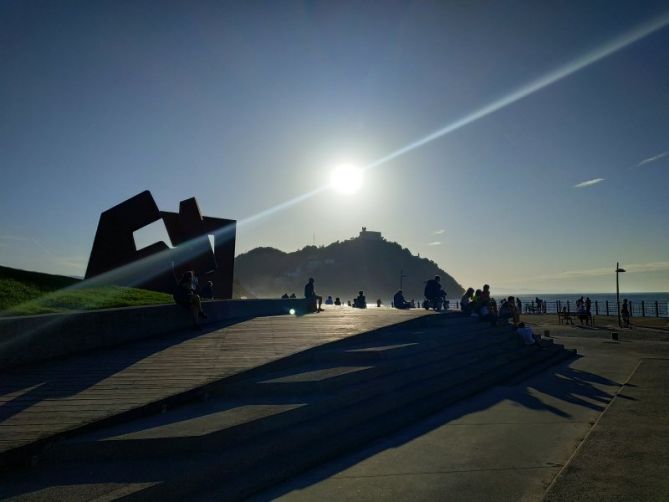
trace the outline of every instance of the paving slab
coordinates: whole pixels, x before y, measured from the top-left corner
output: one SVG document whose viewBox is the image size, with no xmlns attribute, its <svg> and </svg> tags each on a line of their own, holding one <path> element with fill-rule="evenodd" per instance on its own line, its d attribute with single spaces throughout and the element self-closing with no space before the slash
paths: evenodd
<svg viewBox="0 0 669 502">
<path fill-rule="evenodd" d="M 248 370 L 313 347 L 430 314 L 422 310 L 401 311 L 386 308 L 362 310 L 338 307 L 321 313 L 297 317 L 288 315 L 257 318 L 200 332 L 186 332 L 129 343 L 125 345 L 0 373 L 0 454 L 169 397 Z"/>
<path fill-rule="evenodd" d="M 669 499 L 669 390 L 666 385 L 669 380 L 669 359 L 656 359 L 648 358 L 641 360 L 638 367 L 628 382 L 608 408 L 546 495 L 546 502 L 610 500 L 626 500 L 665 501 Z"/>
<path fill-rule="evenodd" d="M 615 396 L 629 394 L 625 385 L 642 358 L 662 354 L 669 357 L 669 344 L 641 341 L 613 344 L 603 336 L 587 337 L 580 330 L 564 331 L 555 340 L 569 348 L 578 348 L 581 357 L 550 369 L 513 385 L 499 386 L 459 403 L 420 423 L 362 450 L 329 463 L 255 496 L 254 500 L 304 501 L 311 500 L 385 500 L 389 499 L 474 501 L 523 500 L 542 500 L 547 489 L 572 457 L 612 401 L 623 402 L 629 413 L 625 418 L 632 421 L 636 402 Z M 650 419 L 642 432 L 647 441 L 654 437 L 658 422 Z M 657 484 L 663 489 L 669 477 L 665 462 L 658 470 Z M 658 421 L 660 414 L 666 424 L 667 407 L 652 407 Z M 568 496 L 555 500 L 577 500 L 570 491 Z M 593 455 L 593 468 L 598 457 L 608 452 Z M 619 467 L 623 469 L 627 460 L 621 460 Z M 637 400 L 643 391 L 637 388 Z M 586 490 L 587 484 L 585 480 L 581 489 Z M 641 500 L 633 497 L 623 500 Z"/>
</svg>

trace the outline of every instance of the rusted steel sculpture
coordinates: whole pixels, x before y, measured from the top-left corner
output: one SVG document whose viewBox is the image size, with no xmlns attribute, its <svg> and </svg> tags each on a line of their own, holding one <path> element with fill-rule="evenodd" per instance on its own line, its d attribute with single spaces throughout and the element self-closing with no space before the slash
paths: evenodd
<svg viewBox="0 0 669 502">
<path fill-rule="evenodd" d="M 136 267 L 118 274 L 110 273 L 106 282 L 172 293 L 175 287 L 175 282 L 185 270 L 194 270 L 200 277 L 200 284 L 210 281 L 214 282 L 215 296 L 219 298 L 232 298 L 236 221 L 226 219 L 202 216 L 195 197 L 180 202 L 178 213 L 160 211 L 149 191 L 145 191 L 105 211 L 101 214 L 86 273 L 86 280 L 136 262 Z M 161 241 L 137 251 L 133 233 L 138 230 L 162 218 L 173 247 Z M 209 238 L 213 235 L 213 247 Z"/>
</svg>

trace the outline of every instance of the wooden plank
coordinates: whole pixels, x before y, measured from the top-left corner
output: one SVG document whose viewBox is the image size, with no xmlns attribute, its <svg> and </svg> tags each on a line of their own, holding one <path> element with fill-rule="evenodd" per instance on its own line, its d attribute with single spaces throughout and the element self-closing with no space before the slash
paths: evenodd
<svg viewBox="0 0 669 502">
<path fill-rule="evenodd" d="M 261 317 L 196 335 L 182 333 L 134 342 L 118 347 L 5 372 L 0 379 L 0 453 L 149 403 L 155 402 L 319 345 L 388 326 L 426 315 L 424 310 L 399 311 L 385 308 L 362 310 L 338 308 L 301 317 L 287 316 Z"/>
</svg>

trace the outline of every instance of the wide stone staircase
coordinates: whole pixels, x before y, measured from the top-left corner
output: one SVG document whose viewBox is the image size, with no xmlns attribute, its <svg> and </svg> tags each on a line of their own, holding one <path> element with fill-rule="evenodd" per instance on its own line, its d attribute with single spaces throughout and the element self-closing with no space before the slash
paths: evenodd
<svg viewBox="0 0 669 502">
<path fill-rule="evenodd" d="M 201 401 L 153 416 L 84 434 L 56 444 L 42 454 L 37 466 L 19 474 L 5 496 L 63 498 L 70 500 L 110 499 L 165 500 L 241 500 L 345 453 L 351 452 L 440 410 L 461 399 L 507 381 L 520 379 L 576 355 L 547 339 L 545 347 L 524 346 L 509 326 L 493 327 L 473 319 L 444 315 L 432 315 L 320 346 L 231 377 L 210 388 Z"/>
</svg>

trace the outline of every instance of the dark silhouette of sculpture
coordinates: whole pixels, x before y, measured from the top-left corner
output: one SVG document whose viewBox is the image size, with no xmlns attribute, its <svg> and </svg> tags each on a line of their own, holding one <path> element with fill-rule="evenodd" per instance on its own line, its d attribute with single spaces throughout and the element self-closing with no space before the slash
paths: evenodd
<svg viewBox="0 0 669 502">
<path fill-rule="evenodd" d="M 180 202 L 178 213 L 160 211 L 149 191 L 144 191 L 101 214 L 86 273 L 86 280 L 142 259 L 141 268 L 133 273 L 120 274 L 118 278 L 111 274 L 109 282 L 120 285 L 126 285 L 170 293 L 174 291 L 176 279 L 188 270 L 193 270 L 204 282 L 211 281 L 215 284 L 218 298 L 232 298 L 236 221 L 226 219 L 202 216 L 195 197 Z M 138 251 L 132 233 L 158 220 L 163 220 L 173 248 L 161 240 Z M 209 235 L 214 237 L 212 246 Z"/>
</svg>

